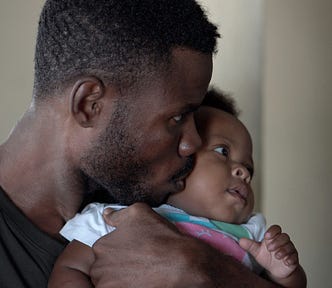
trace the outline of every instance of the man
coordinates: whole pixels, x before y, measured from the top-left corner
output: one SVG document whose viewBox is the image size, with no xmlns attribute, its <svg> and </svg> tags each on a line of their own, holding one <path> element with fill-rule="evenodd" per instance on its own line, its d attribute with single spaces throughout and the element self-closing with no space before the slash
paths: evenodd
<svg viewBox="0 0 332 288">
<path fill-rule="evenodd" d="M 63 224 L 76 213 L 87 199 L 105 197 L 129 205 L 136 202 L 144 202 L 152 206 L 162 204 L 170 194 L 180 191 L 184 188 L 184 180 L 192 168 L 192 156 L 201 143 L 195 127 L 193 112 L 200 104 L 207 89 L 212 74 L 212 56 L 216 46 L 217 31 L 194 0 L 135 0 L 47 0 L 41 14 L 36 47 L 34 92 L 32 104 L 0 149 L 0 228 L 1 234 L 0 258 L 2 262 L 0 273 L 1 287 L 45 287 L 54 262 L 66 243 L 58 233 Z M 96 287 L 221 287 L 246 283 L 256 287 L 266 287 L 270 285 L 247 271 L 232 260 L 199 241 L 180 234 L 176 229 L 153 213 L 147 204 L 135 204 L 129 208 L 106 216 L 106 220 L 117 227 L 117 231 L 97 242 L 94 248 L 95 263 L 91 271 L 92 281 Z"/>
</svg>

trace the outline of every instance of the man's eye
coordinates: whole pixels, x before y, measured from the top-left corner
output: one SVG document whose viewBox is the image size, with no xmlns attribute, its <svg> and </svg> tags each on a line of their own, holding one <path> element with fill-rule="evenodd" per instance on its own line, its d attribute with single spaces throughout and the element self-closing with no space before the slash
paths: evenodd
<svg viewBox="0 0 332 288">
<path fill-rule="evenodd" d="M 178 123 L 179 121 L 180 123 L 183 118 L 183 114 L 179 114 L 181 115 L 177 115 L 173 117 L 173 120 Z"/>
<path fill-rule="evenodd" d="M 216 152 L 226 157 L 228 156 L 229 152 L 229 150 L 225 147 L 220 146 L 218 147 L 217 147 L 213 150 Z"/>
</svg>

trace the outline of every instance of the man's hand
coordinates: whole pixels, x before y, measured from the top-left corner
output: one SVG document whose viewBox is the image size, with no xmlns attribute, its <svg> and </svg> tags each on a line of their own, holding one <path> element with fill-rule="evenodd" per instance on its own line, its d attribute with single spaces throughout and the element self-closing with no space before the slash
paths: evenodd
<svg viewBox="0 0 332 288">
<path fill-rule="evenodd" d="M 93 247 L 96 260 L 90 271 L 92 281 L 97 288 L 126 287 L 126 288 L 141 287 L 147 288 L 154 287 L 202 287 L 206 288 L 213 287 L 241 287 L 246 284 L 250 287 L 274 287 L 273 285 L 253 274 L 243 266 L 230 257 L 221 254 L 211 247 L 201 241 L 182 234 L 168 221 L 157 214 L 145 204 L 138 203 L 119 211 L 111 211 L 103 217 L 109 225 L 117 227 L 115 231 L 99 239 Z"/>
</svg>

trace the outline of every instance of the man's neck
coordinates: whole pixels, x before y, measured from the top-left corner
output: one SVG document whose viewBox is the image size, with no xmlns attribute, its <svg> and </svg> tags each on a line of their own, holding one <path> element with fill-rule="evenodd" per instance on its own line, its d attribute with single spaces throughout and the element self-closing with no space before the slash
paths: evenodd
<svg viewBox="0 0 332 288">
<path fill-rule="evenodd" d="M 5 143 L 0 146 L 0 184 L 14 204 L 37 226 L 42 230 L 55 238 L 65 221 L 74 216 L 78 209 L 82 201 L 82 194 L 83 188 L 78 175 L 76 175 L 63 151 L 59 151 L 59 145 L 54 145 L 56 134 L 56 129 L 50 121 L 42 123 L 42 121 L 35 118 L 38 116 L 28 112 L 17 125 Z"/>
</svg>

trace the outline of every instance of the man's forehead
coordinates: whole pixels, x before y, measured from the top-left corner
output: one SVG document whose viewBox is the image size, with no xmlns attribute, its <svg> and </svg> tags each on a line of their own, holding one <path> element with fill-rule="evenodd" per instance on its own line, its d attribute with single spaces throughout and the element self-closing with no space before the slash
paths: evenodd
<svg viewBox="0 0 332 288">
<path fill-rule="evenodd" d="M 205 84 L 210 82 L 212 75 L 213 62 L 212 61 L 212 54 L 207 53 L 207 54 L 196 51 L 191 49 L 185 48 L 176 48 L 172 50 L 172 58 L 170 68 L 170 72 L 176 72 L 183 76 L 182 72 L 187 77 L 183 77 L 193 82 L 191 84 L 198 87 Z"/>
</svg>

